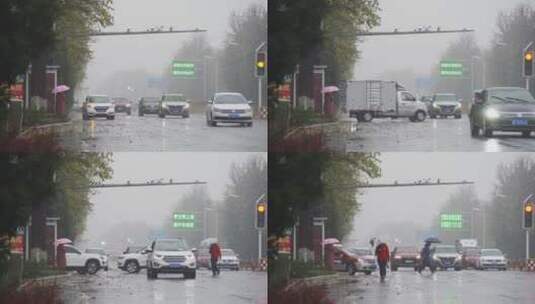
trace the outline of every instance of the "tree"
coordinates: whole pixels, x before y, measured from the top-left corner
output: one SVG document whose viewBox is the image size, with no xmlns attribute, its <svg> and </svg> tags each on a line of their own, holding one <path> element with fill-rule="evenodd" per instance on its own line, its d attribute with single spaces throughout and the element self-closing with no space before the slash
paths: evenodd
<svg viewBox="0 0 535 304">
<path fill-rule="evenodd" d="M 265 8 L 259 4 L 253 4 L 247 8 L 244 12 L 233 12 L 229 19 L 230 31 L 227 35 L 223 48 L 218 55 L 218 76 L 222 83 L 224 90 L 242 92 L 248 99 L 252 100 L 256 98 L 257 94 L 257 80 L 254 75 L 255 71 L 255 49 L 263 42 L 267 42 L 267 12 Z"/>
<path fill-rule="evenodd" d="M 488 219 L 490 234 L 494 239 L 495 246 L 503 250 L 511 259 L 521 259 L 525 257 L 525 242 L 524 231 L 521 227 L 522 204 L 525 198 L 535 190 L 535 162 L 530 158 L 525 158 L 519 158 L 515 161 L 511 163 L 504 163 L 499 166 L 497 176 L 496 191 L 491 203 L 489 210 Z M 535 249 L 535 236 L 531 234 L 530 242 L 531 252 Z"/>
<path fill-rule="evenodd" d="M 477 82 L 475 85 L 474 89 L 480 88 L 482 84 L 478 76 L 482 75 L 481 65 L 482 53 L 476 42 L 474 34 L 463 34 L 459 39 L 450 44 L 441 57 L 441 60 L 450 61 L 460 61 L 464 64 L 465 73 L 464 77 L 457 78 L 452 76 L 447 78 L 438 76 L 439 72 L 439 65 L 437 64 L 433 70 L 432 75 L 437 75 L 434 92 L 453 92 L 466 101 L 470 101 L 472 97 L 471 77 L 473 73 L 474 78 Z M 473 66 L 474 71 L 471 71 Z M 478 60 L 475 58 L 481 58 Z"/>
<path fill-rule="evenodd" d="M 353 153 L 347 154 L 325 153 L 297 153 L 293 154 L 273 153 L 269 155 L 269 208 L 270 212 L 269 221 L 270 233 L 282 235 L 293 226 L 299 216 L 301 222 L 315 213 L 329 217 L 327 228 L 327 233 L 334 237 L 342 238 L 351 230 L 353 217 L 359 211 L 359 204 L 357 199 L 358 185 L 366 183 L 368 179 L 380 176 L 379 155 L 375 153 Z"/>
<path fill-rule="evenodd" d="M 498 16 L 496 22 L 496 32 L 492 43 L 492 47 L 488 50 L 487 63 L 487 74 L 488 83 L 492 86 L 517 86 L 524 87 L 525 80 L 522 77 L 522 51 L 527 45 L 531 41 L 535 40 L 535 29 L 533 25 L 535 22 L 535 13 L 534 6 L 528 3 L 518 4 L 512 11 L 502 11 Z M 535 94 L 535 90 L 531 89 L 532 94 Z"/>
<path fill-rule="evenodd" d="M 0 3 L 0 25 L 2 29 L 2 34 L 0 34 L 0 83 L 6 82 L 12 84 L 18 75 L 24 74 L 32 58 L 39 56 L 41 52 L 48 50 L 52 47 L 55 41 L 54 23 L 57 18 L 62 1 L 58 0 L 29 0 L 25 1 L 13 0 L 5 0 Z"/>
<path fill-rule="evenodd" d="M 255 209 L 257 199 L 261 196 L 267 193 L 267 165 L 265 159 L 258 157 L 252 157 L 242 164 L 233 164 L 230 171 L 230 182 L 226 188 L 224 200 L 218 207 L 220 211 L 222 227 L 222 239 L 225 245 L 237 251 L 243 259 L 252 260 L 256 259 L 258 254 L 257 243 L 257 231 L 255 228 Z M 263 239 L 265 240 L 267 228 L 263 230 Z"/>
</svg>

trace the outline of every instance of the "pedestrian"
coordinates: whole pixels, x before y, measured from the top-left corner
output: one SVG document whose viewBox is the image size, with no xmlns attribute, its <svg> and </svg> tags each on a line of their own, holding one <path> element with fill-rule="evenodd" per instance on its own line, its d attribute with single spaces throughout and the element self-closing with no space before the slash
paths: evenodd
<svg viewBox="0 0 535 304">
<path fill-rule="evenodd" d="M 220 271 L 217 264 L 219 259 L 221 258 L 221 251 L 219 246 L 216 241 L 210 245 L 210 246 L 209 250 L 211 258 L 211 264 L 213 276 L 218 275 L 219 275 Z"/>
<path fill-rule="evenodd" d="M 390 256 L 389 249 L 386 243 L 382 242 L 379 241 L 377 246 L 375 250 L 375 254 L 377 257 L 377 261 L 379 266 L 380 272 L 380 278 L 381 282 L 385 282 L 387 264 L 388 264 Z"/>
<path fill-rule="evenodd" d="M 420 256 L 421 260 L 420 265 L 418 271 L 420 273 L 426 268 L 424 267 L 429 267 L 432 273 L 435 269 L 431 258 L 432 255 L 431 242 L 425 242 L 425 244 L 420 253 Z"/>
</svg>

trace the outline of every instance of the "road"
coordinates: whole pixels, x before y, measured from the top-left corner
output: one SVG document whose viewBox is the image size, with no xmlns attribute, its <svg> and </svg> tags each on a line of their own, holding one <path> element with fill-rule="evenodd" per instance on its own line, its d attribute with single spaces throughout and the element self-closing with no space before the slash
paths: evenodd
<svg viewBox="0 0 535 304">
<path fill-rule="evenodd" d="M 190 118 L 184 119 L 180 117 L 167 117 L 163 120 L 155 115 L 147 115 L 140 117 L 135 114 L 128 116 L 122 113 L 117 114 L 115 120 L 108 120 L 102 118 L 86 121 L 81 120 L 81 114 L 76 113 L 73 120 L 77 131 L 61 139 L 63 145 L 69 149 L 77 149 L 85 152 L 156 151 L 223 151 L 262 152 L 267 151 L 267 120 L 255 120 L 252 127 L 241 127 L 235 124 L 226 124 L 216 127 L 210 127 L 206 125 L 204 114 L 192 113 Z"/>
<path fill-rule="evenodd" d="M 123 304 L 169 303 L 178 304 L 183 303 L 187 304 L 206 303 L 236 304 L 245 303 L 267 303 L 267 276 L 265 272 L 235 271 L 222 271 L 219 277 L 212 277 L 210 272 L 206 270 L 197 271 L 197 278 L 193 280 L 185 280 L 182 275 L 166 274 L 160 274 L 157 280 L 147 280 L 145 269 L 137 274 L 130 274 L 114 268 L 106 272 L 100 271 L 95 275 L 80 275 L 76 273 L 61 282 L 62 298 L 65 304 L 83 304 L 90 303 L 95 304 L 106 303 Z"/>
<path fill-rule="evenodd" d="M 369 123 L 359 123 L 356 133 L 346 141 L 345 150 L 349 152 L 366 151 L 377 151 L 388 152 L 392 151 L 445 152 L 470 152 L 474 151 L 485 152 L 505 152 L 520 151 L 524 152 L 535 151 L 535 133 L 529 138 L 522 138 L 519 133 L 496 132 L 493 138 L 480 137 L 476 138 L 471 137 L 468 117 L 464 115 L 462 119 L 428 119 L 420 123 L 413 123 L 405 119 L 375 119 Z"/>
<path fill-rule="evenodd" d="M 330 288 L 329 292 L 331 300 L 336 303 L 345 304 L 355 303 L 364 304 L 386 304 L 390 303 L 403 304 L 446 304 L 483 303 L 487 304 L 508 303 L 522 304 L 535 303 L 535 293 L 532 289 L 535 285 L 535 273 L 531 272 L 501 271 L 478 271 L 472 270 L 437 272 L 433 275 L 427 270 L 421 275 L 412 270 L 402 269 L 397 272 L 388 272 L 386 282 L 380 283 L 377 273 L 367 276 L 362 275 L 358 282 Z"/>
</svg>

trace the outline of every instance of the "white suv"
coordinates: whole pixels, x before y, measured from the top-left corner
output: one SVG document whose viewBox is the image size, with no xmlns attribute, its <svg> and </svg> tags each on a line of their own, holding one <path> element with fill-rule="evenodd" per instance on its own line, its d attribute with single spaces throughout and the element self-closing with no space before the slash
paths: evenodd
<svg viewBox="0 0 535 304">
<path fill-rule="evenodd" d="M 118 257 L 118 268 L 128 272 L 129 273 L 138 273 L 141 268 L 146 268 L 147 260 L 147 247 L 139 246 L 129 246 L 123 253 L 123 254 Z"/>
<path fill-rule="evenodd" d="M 156 279 L 159 273 L 182 273 L 186 279 L 195 279 L 196 275 L 196 260 L 193 252 L 189 249 L 185 240 L 181 238 L 175 239 L 156 239 L 152 244 L 148 250 L 147 265 L 147 279 Z"/>
<path fill-rule="evenodd" d="M 90 96 L 87 96 L 85 101 L 82 106 L 82 110 L 83 120 L 87 120 L 94 117 L 105 117 L 111 120 L 115 119 L 115 107 L 109 96 L 103 95 L 94 95 Z"/>
<path fill-rule="evenodd" d="M 82 274 L 87 273 L 91 274 L 95 274 L 98 270 L 102 269 L 107 270 L 108 268 L 107 258 L 101 254 L 89 253 L 84 253 L 77 248 L 71 245 L 64 245 L 66 260 L 66 269 L 71 270 L 75 270 Z"/>
</svg>

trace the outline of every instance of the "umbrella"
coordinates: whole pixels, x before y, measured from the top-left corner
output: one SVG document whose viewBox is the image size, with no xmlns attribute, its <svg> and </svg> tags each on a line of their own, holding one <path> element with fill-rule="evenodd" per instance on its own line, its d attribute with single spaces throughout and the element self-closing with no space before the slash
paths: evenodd
<svg viewBox="0 0 535 304">
<path fill-rule="evenodd" d="M 339 91 L 339 88 L 335 86 L 328 86 L 323 88 L 322 93 L 330 93 Z"/>
<path fill-rule="evenodd" d="M 64 92 L 70 90 L 70 87 L 69 87 L 65 85 L 60 85 L 58 86 L 52 90 L 52 93 L 56 94 L 59 93 Z"/>
<path fill-rule="evenodd" d="M 436 237 L 429 237 L 425 239 L 425 242 L 428 243 L 441 243 L 441 241 Z"/>
<path fill-rule="evenodd" d="M 208 238 L 201 241 L 201 243 L 202 246 L 210 246 L 210 245 L 215 243 L 219 243 L 217 239 L 215 238 Z"/>
<path fill-rule="evenodd" d="M 323 241 L 323 245 L 328 245 L 341 243 L 340 242 L 338 239 L 334 238 L 328 238 Z"/>
<path fill-rule="evenodd" d="M 55 243 L 57 245 L 55 246 L 66 244 L 70 244 L 73 242 L 69 239 L 65 238 L 59 238 L 61 239 L 57 239 Z"/>
</svg>

